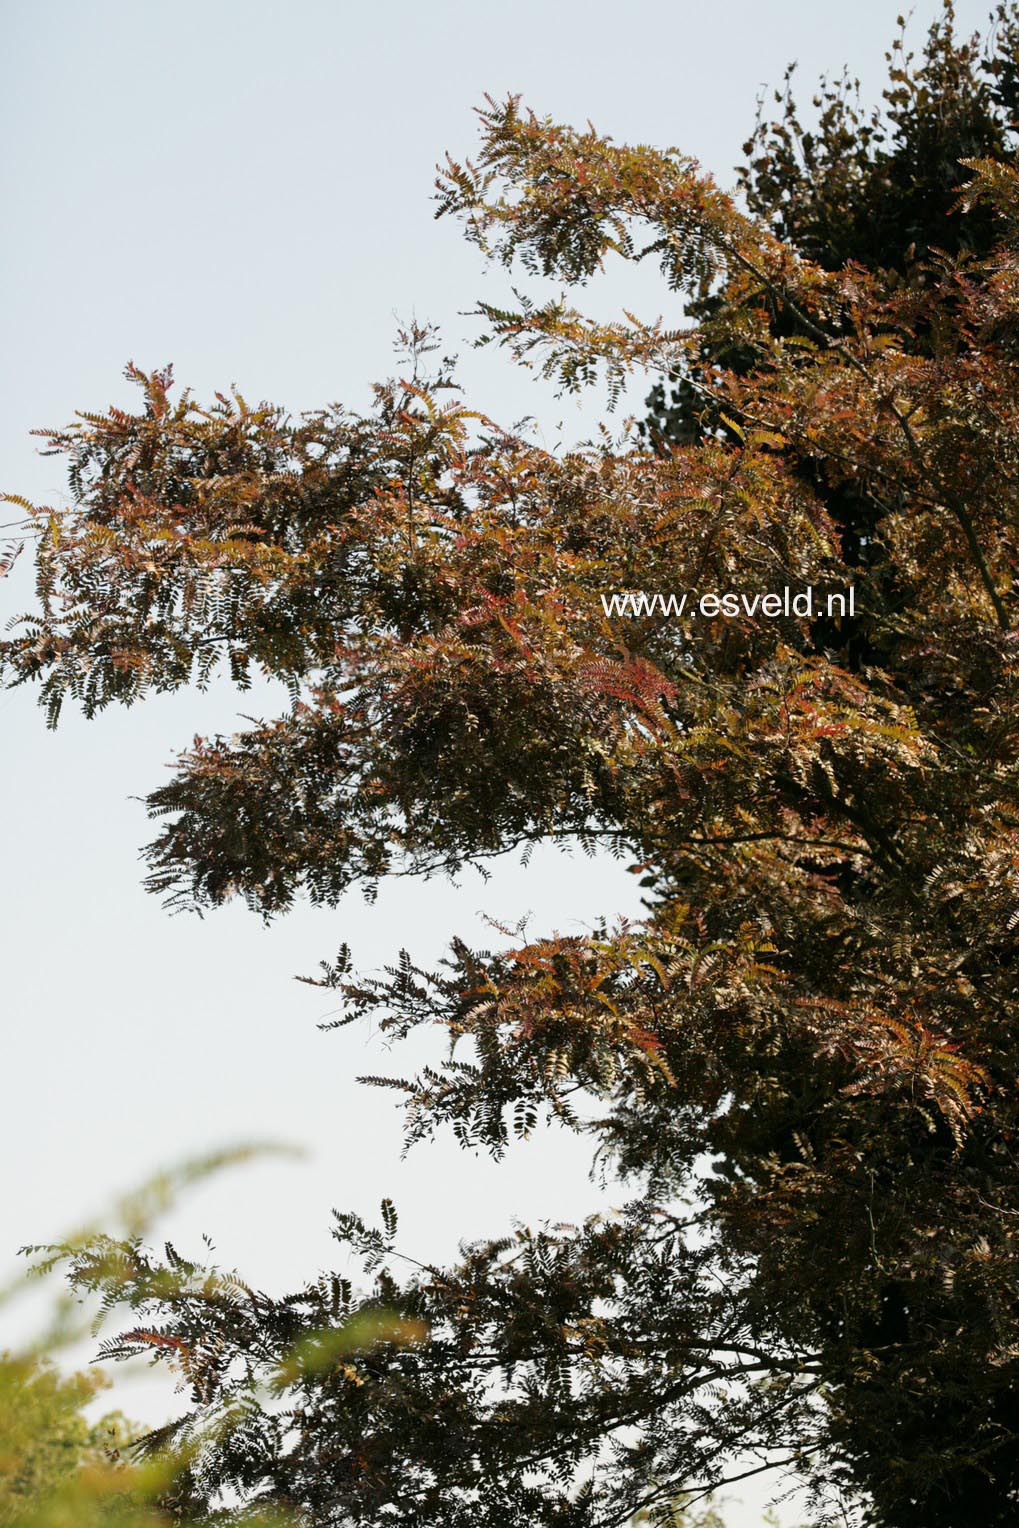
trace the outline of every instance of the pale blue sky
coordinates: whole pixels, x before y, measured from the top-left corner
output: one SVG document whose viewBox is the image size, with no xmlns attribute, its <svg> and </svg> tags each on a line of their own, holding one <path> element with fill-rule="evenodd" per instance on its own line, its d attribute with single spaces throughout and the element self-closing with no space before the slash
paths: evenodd
<svg viewBox="0 0 1019 1528">
<path fill-rule="evenodd" d="M 5 0 L 0 81 L 6 233 L 0 253 L 0 486 L 46 500 L 63 497 L 59 466 L 38 456 L 28 431 L 126 398 L 122 366 L 174 363 L 178 379 L 203 392 L 229 385 L 303 409 L 332 399 L 364 405 L 370 381 L 389 372 L 395 313 L 439 321 L 480 406 L 505 420 L 534 413 L 547 439 L 580 429 L 581 416 L 493 353 L 469 353 L 472 302 L 507 291 L 447 220 L 433 221 L 433 169 L 445 150 L 469 155 L 476 139 L 471 108 L 488 92 L 522 91 L 527 104 L 626 138 L 679 145 L 729 184 L 761 89 L 797 57 L 805 95 L 820 71 L 847 63 L 874 95 L 896 19 L 896 0 L 780 0 L 476 3 L 372 4 L 250 1 Z M 372 1212 L 385 1192 L 402 1208 L 407 1246 L 419 1256 L 449 1256 L 458 1239 L 498 1231 L 509 1217 L 576 1219 L 600 1201 L 577 1143 L 546 1137 L 516 1151 L 499 1169 L 438 1144 L 400 1161 L 400 1123 L 386 1096 L 356 1087 L 354 1075 L 388 1067 L 376 1041 L 361 1031 L 319 1034 L 329 997 L 293 983 L 347 938 L 365 969 L 383 964 L 405 943 L 423 960 L 435 957 L 454 930 L 481 941 L 477 910 L 512 919 L 532 908 L 535 930 L 575 930 L 602 912 L 637 911 L 633 881 L 619 867 L 551 856 L 457 888 L 402 882 L 368 909 L 355 894 L 338 912 L 300 910 L 268 930 L 235 906 L 200 921 L 169 918 L 141 889 L 137 850 L 149 834 L 137 797 L 158 783 L 174 750 L 198 731 L 234 730 L 236 714 L 256 705 L 221 688 L 46 731 L 28 693 L 0 696 L 4 816 L 0 916 L 3 946 L 4 1182 L 0 1205 L 0 1268 L 21 1242 L 49 1237 L 151 1168 L 206 1145 L 268 1134 L 305 1144 L 313 1155 L 302 1166 L 265 1165 L 207 1187 L 175 1212 L 170 1229 L 189 1249 L 209 1229 L 224 1259 L 269 1286 L 312 1275 L 329 1261 L 328 1213 L 332 1204 Z M 595 300 L 669 312 L 649 273 L 607 277 Z M 0 588 L 3 618 L 28 599 L 24 580 Z M 962 0 L 960 23 L 982 26 L 990 4 Z M 913 12 L 917 41 L 937 8 L 927 0 Z"/>
</svg>

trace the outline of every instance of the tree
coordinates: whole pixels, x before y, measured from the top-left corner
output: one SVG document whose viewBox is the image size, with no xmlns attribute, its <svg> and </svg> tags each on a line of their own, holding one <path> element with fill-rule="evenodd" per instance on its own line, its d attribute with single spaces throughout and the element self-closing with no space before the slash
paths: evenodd
<svg viewBox="0 0 1019 1528">
<path fill-rule="evenodd" d="M 396 1035 L 430 1024 L 449 1035 L 450 1055 L 412 1079 L 376 1079 L 404 1094 L 412 1140 L 443 1126 L 499 1154 L 543 1113 L 592 1137 L 634 1196 L 617 1217 L 480 1244 L 448 1270 L 401 1265 L 391 1204 L 377 1229 L 340 1214 L 335 1233 L 365 1259 L 366 1288 L 326 1277 L 281 1300 L 138 1242 L 69 1252 L 74 1284 L 131 1300 L 140 1321 L 107 1354 L 155 1353 L 188 1381 L 193 1411 L 151 1447 L 222 1415 L 191 1467 L 187 1508 L 212 1512 L 223 1489 L 327 1523 L 496 1528 L 658 1521 L 735 1475 L 784 1466 L 826 1493 L 848 1493 L 874 1525 L 1011 1524 L 1019 1488 L 1015 997 L 1019 885 L 1017 742 L 1017 170 L 1001 160 L 970 160 L 964 206 L 997 229 L 992 251 L 929 256 L 922 279 L 895 285 L 857 265 L 831 271 L 799 254 L 677 152 L 628 147 L 525 113 L 514 98 L 484 108 L 478 160 L 445 166 L 439 203 L 490 256 L 580 288 L 608 254 L 656 258 L 671 292 L 721 295 L 693 328 L 589 320 L 565 299 L 480 309 L 491 337 L 570 388 L 643 370 L 689 374 L 725 427 L 665 451 L 627 435 L 556 455 L 466 407 L 444 362 L 427 377 L 428 335 L 413 331 L 407 377 L 381 386 L 367 417 L 332 408 L 296 419 L 237 395 L 172 400 L 170 372 L 140 373 L 141 411 L 84 415 L 50 441 L 69 461 L 72 510 L 25 509 L 37 541 L 38 609 L 4 645 L 10 682 L 38 682 L 52 722 L 68 696 L 90 713 L 206 678 L 221 660 L 241 685 L 259 667 L 292 687 L 291 710 L 236 736 L 197 740 L 149 805 L 163 826 L 148 852 L 152 889 L 187 907 L 239 896 L 268 917 L 303 893 L 326 903 L 399 869 L 428 875 L 542 839 L 606 846 L 631 860 L 647 896 L 643 921 L 476 952 L 457 939 L 440 971 L 419 971 L 408 954 L 385 981 L 358 980 L 348 950 L 318 978 Z M 824 496 L 845 489 L 874 507 L 869 556 L 854 564 Z M 636 591 L 678 595 L 673 610 L 615 599 Z M 810 611 L 783 601 L 812 589 Z"/>
</svg>

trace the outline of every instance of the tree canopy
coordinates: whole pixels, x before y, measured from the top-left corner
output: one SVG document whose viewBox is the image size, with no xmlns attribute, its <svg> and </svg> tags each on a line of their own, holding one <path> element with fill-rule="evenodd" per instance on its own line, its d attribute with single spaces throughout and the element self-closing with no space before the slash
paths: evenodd
<svg viewBox="0 0 1019 1528">
<path fill-rule="evenodd" d="M 1016 109 L 1019 102 L 1019 24 L 1013 5 L 998 4 L 986 39 L 958 36 L 952 0 L 946 0 L 918 55 L 912 50 L 904 21 L 886 57 L 889 73 L 880 108 L 864 105 L 858 83 L 846 73 L 819 82 L 805 114 L 794 95 L 795 65 L 788 69 L 783 88 L 759 99 L 755 128 L 743 146 L 747 161 L 739 170 L 738 187 L 746 207 L 798 253 L 832 271 L 851 262 L 861 264 L 891 286 L 926 282 L 932 254 L 989 254 L 997 238 L 995 219 L 987 207 L 973 207 L 965 217 L 957 214 L 961 162 L 976 156 L 1014 163 Z M 696 439 L 708 400 L 680 373 L 653 388 L 646 427 L 652 439 Z M 716 292 L 694 299 L 692 311 L 703 316 L 714 310 Z M 721 358 L 729 365 L 741 363 L 737 347 Z M 772 319 L 787 326 L 796 319 L 785 311 Z M 922 328 L 911 340 L 923 343 Z"/>
<path fill-rule="evenodd" d="M 1 649 L 10 683 L 36 682 L 52 722 L 68 698 L 89 713 L 206 679 L 222 663 L 241 685 L 258 669 L 290 686 L 291 708 L 236 735 L 196 739 L 151 805 L 150 886 L 179 906 L 207 908 L 235 895 L 269 917 L 303 894 L 326 904 L 397 871 L 447 871 L 540 839 L 609 847 L 642 876 L 645 918 L 478 951 L 456 938 L 441 969 L 421 971 L 409 953 L 385 980 L 359 978 L 346 948 L 319 979 L 345 997 L 344 1024 L 370 1013 L 393 1035 L 432 1025 L 450 1040 L 445 1058 L 413 1078 L 376 1079 L 403 1095 L 412 1140 L 444 1127 L 499 1154 L 545 1115 L 589 1136 L 632 1196 L 616 1215 L 474 1245 L 453 1268 L 416 1267 L 402 1252 L 388 1201 L 378 1228 L 339 1213 L 335 1235 L 365 1260 L 364 1287 L 326 1276 L 283 1298 L 134 1242 L 72 1251 L 75 1285 L 133 1303 L 139 1323 L 107 1347 L 110 1357 L 149 1351 L 184 1376 L 193 1409 L 149 1442 L 155 1449 L 217 1413 L 231 1420 L 194 1458 L 185 1500 L 192 1517 L 231 1499 L 286 1508 L 316 1524 L 587 1528 L 667 1515 L 733 1476 L 782 1468 L 813 1484 L 819 1522 L 850 1501 L 876 1526 L 1014 1522 L 1019 1484 L 1017 961 L 1019 950 L 1019 390 L 1019 173 L 998 140 L 951 172 L 961 232 L 951 250 L 914 239 L 905 280 L 865 265 L 825 227 L 821 201 L 775 209 L 760 165 L 745 209 L 682 152 L 627 145 L 532 114 L 514 97 L 484 105 L 477 157 L 444 166 L 437 203 L 491 259 L 564 283 L 563 298 L 479 308 L 490 340 L 572 389 L 647 373 L 683 376 L 703 407 L 697 430 L 678 440 L 626 431 L 557 454 L 469 406 L 424 329 L 406 334 L 407 364 L 363 416 L 336 406 L 299 417 L 225 393 L 206 405 L 172 389 L 170 371 L 138 372 L 140 410 L 85 414 L 47 438 L 67 458 L 74 504 L 65 512 L 24 505 L 35 540 L 38 603 Z M 656 260 L 669 294 L 701 304 L 693 325 L 592 320 L 573 304 L 606 257 Z M 824 618 L 740 604 L 727 616 L 710 595 L 815 590 Z M 860 161 L 840 160 L 862 210 L 896 150 L 864 137 Z M 690 594 L 684 613 L 612 613 L 603 596 L 620 591 Z M 1010 111 L 1012 74 L 998 71 L 980 110 Z M 830 195 L 862 237 L 867 219 L 838 187 Z M 919 108 L 913 87 L 897 121 L 907 141 Z"/>
</svg>

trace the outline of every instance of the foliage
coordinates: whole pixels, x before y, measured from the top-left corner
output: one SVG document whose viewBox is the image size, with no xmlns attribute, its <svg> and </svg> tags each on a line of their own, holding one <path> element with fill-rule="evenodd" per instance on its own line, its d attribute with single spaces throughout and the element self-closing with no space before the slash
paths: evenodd
<svg viewBox="0 0 1019 1528">
<path fill-rule="evenodd" d="M 607 255 L 656 259 L 671 290 L 720 296 L 693 328 L 589 320 L 566 299 L 481 309 L 490 339 L 572 388 L 665 368 L 685 374 L 723 425 L 666 450 L 627 434 L 557 454 L 465 407 L 446 362 L 427 375 L 428 334 L 410 332 L 408 376 L 380 386 L 367 416 L 332 408 L 296 419 L 238 396 L 172 399 L 169 372 L 139 373 L 141 411 L 86 415 L 49 437 L 71 468 L 72 510 L 33 510 L 39 603 L 3 647 L 10 682 L 37 681 L 52 720 L 66 696 L 92 711 L 206 679 L 221 659 L 242 685 L 253 666 L 291 685 L 291 709 L 236 736 L 196 740 L 149 806 L 162 826 L 148 852 L 153 889 L 199 910 L 237 894 L 268 917 L 303 893 L 327 903 L 393 873 L 448 870 L 542 838 L 610 848 L 630 861 L 647 895 L 643 920 L 474 951 L 457 939 L 437 972 L 403 961 L 380 980 L 358 978 L 347 950 L 317 978 L 395 1036 L 436 1025 L 451 1041 L 445 1060 L 410 1078 L 379 1079 L 405 1096 L 412 1140 L 444 1127 L 499 1154 L 543 1114 L 590 1136 L 632 1195 L 616 1215 L 472 1246 L 447 1270 L 401 1263 L 391 1205 L 378 1229 L 338 1214 L 336 1236 L 366 1264 L 361 1290 L 330 1276 L 280 1299 L 137 1241 L 74 1252 L 74 1284 L 131 1303 L 139 1321 L 106 1351 L 170 1363 L 191 1391 L 191 1410 L 157 1445 L 206 1429 L 188 1476 L 187 1512 L 212 1514 L 223 1490 L 332 1523 L 498 1528 L 658 1522 L 747 1470 L 783 1468 L 814 1484 L 818 1522 L 852 1498 L 873 1525 L 1011 1524 L 1019 1491 L 1015 977 L 1019 935 L 1019 522 L 1017 170 L 1005 160 L 971 159 L 960 214 L 994 226 L 995 247 L 927 254 L 921 282 L 810 261 L 677 152 L 633 148 L 526 113 L 514 98 L 485 106 L 478 159 L 445 166 L 438 202 L 490 256 L 580 288 Z M 724 590 L 843 589 L 853 582 L 856 616 L 696 615 L 696 595 Z M 600 596 L 620 588 L 695 592 L 682 618 L 610 618 Z M 841 516 L 846 496 L 867 506 L 867 530 Z M 354 1359 L 347 1347 L 365 1321 L 374 1335 Z"/>
<path fill-rule="evenodd" d="M 109 1413 L 91 1424 L 82 1410 L 108 1380 L 95 1369 L 64 1378 L 51 1366 L 39 1362 L 19 1363 L 8 1354 L 0 1357 L 0 1439 L 0 1524 L 7 1528 L 23 1519 L 34 1504 L 47 1500 L 81 1468 L 100 1468 L 108 1461 L 119 1457 L 131 1439 L 132 1429 L 119 1412 Z"/>
<path fill-rule="evenodd" d="M 739 189 L 747 207 L 795 251 L 833 272 L 853 261 L 880 275 L 886 286 L 926 283 L 931 255 L 989 254 L 996 239 L 995 220 L 986 206 L 959 215 L 958 196 L 965 160 L 981 156 L 1014 164 L 1016 113 L 1019 102 L 1019 18 L 1013 5 L 998 4 L 986 39 L 957 37 L 952 0 L 945 0 L 941 16 L 932 24 L 919 57 L 909 50 L 904 22 L 887 56 L 888 81 L 883 94 L 884 110 L 864 108 L 857 83 L 846 75 L 821 81 L 812 97 L 809 122 L 793 95 L 794 64 L 769 104 L 778 111 L 772 118 L 762 97 L 754 130 L 744 146 L 747 162 L 739 171 Z M 697 437 L 707 421 L 718 422 L 690 378 L 680 372 L 651 390 L 648 438 L 682 441 Z M 716 309 L 718 294 L 706 294 L 691 310 L 705 317 Z M 720 358 L 728 365 L 741 364 L 738 346 Z M 791 317 L 785 313 L 772 319 L 788 329 Z M 697 362 L 710 365 L 709 348 Z"/>
<path fill-rule="evenodd" d="M 94 1329 L 78 1297 L 66 1290 L 51 1303 L 42 1329 L 18 1351 L 0 1354 L 0 1523 L 5 1528 L 168 1528 L 169 1523 L 190 1523 L 186 1485 L 194 1446 L 162 1450 L 158 1458 L 137 1456 L 146 1443 L 146 1432 L 116 1410 L 90 1420 L 86 1410 L 110 1381 L 99 1369 L 67 1373 L 60 1368 L 68 1350 Z M 156 1176 L 113 1208 L 112 1218 L 131 1244 L 150 1231 L 154 1218 L 169 1206 L 182 1188 L 252 1154 L 252 1148 L 208 1155 Z M 0 1291 L 0 1309 L 13 1305 L 72 1260 L 90 1255 L 94 1265 L 102 1246 L 113 1244 L 86 1226 L 59 1247 L 22 1249 L 35 1256 L 27 1272 Z M 287 1528 L 283 1516 L 248 1515 L 252 1528 Z M 104 1289 L 108 1299 L 115 1299 L 116 1263 L 107 1266 Z"/>
<path fill-rule="evenodd" d="M 884 111 L 863 109 L 856 80 L 821 81 L 812 102 L 817 124 L 805 128 L 791 90 L 792 67 L 782 91 L 775 91 L 778 121 L 767 121 L 761 104 L 754 132 L 743 148 L 749 159 L 739 178 L 751 212 L 767 220 L 780 238 L 831 271 L 853 261 L 873 271 L 898 272 L 919 280 L 932 252 L 987 254 L 995 243 L 994 219 L 988 207 L 962 218 L 956 209 L 962 162 L 980 156 L 1011 161 L 1015 148 L 1016 110 L 1019 100 L 1019 18 L 1010 6 L 998 4 L 986 39 L 957 37 L 951 0 L 932 24 L 919 57 L 909 50 L 904 22 L 889 52 Z"/>
</svg>

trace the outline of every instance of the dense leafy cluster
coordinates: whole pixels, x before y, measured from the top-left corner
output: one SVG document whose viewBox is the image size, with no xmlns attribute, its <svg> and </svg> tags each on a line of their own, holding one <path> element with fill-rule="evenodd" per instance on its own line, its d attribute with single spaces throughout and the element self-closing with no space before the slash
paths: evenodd
<svg viewBox="0 0 1019 1528">
<path fill-rule="evenodd" d="M 792 68 L 783 91 L 774 93 L 779 119 L 768 120 L 762 100 L 754 133 L 743 147 L 749 161 L 740 174 L 740 185 L 751 212 L 766 219 L 780 238 L 830 270 L 854 261 L 871 270 L 923 280 L 923 268 L 932 251 L 984 254 L 995 244 L 995 224 L 989 209 L 977 209 L 968 217 L 955 216 L 961 161 L 982 155 L 1007 160 L 1014 154 L 1019 87 L 1019 24 L 1013 7 L 998 4 L 987 40 L 957 37 L 953 7 L 949 2 L 930 29 L 919 58 L 908 49 L 904 24 L 888 55 L 889 79 L 883 95 L 884 110 L 862 108 L 858 84 L 845 77 L 822 82 L 813 99 L 814 120 L 805 127 L 791 90 Z"/>
<path fill-rule="evenodd" d="M 908 47 L 904 25 L 886 58 L 890 69 L 882 109 L 863 107 L 857 82 L 845 75 L 821 82 L 812 98 L 810 117 L 806 119 L 793 93 L 794 66 L 788 71 L 784 88 L 760 103 L 754 131 L 743 147 L 748 161 L 740 170 L 739 187 L 744 204 L 792 249 L 830 271 L 855 262 L 878 276 L 887 287 L 925 283 L 932 254 L 988 254 L 996 241 L 996 223 L 988 207 L 978 207 L 961 217 L 958 206 L 961 162 L 977 156 L 1014 163 L 1019 92 L 1019 25 L 1013 5 L 998 4 L 987 40 L 958 38 L 951 0 L 946 0 L 941 17 L 932 24 L 919 58 Z M 694 384 L 698 365 L 720 358 L 708 341 L 701 356 L 652 390 L 647 427 L 650 439 L 680 441 L 698 437 L 705 427 L 718 426 L 717 414 Z M 718 293 L 708 291 L 695 300 L 694 311 L 706 318 L 717 309 Z M 720 359 L 730 366 L 745 364 L 738 344 L 728 347 Z M 796 330 L 795 315 L 772 313 L 772 322 L 788 332 Z M 862 519 L 859 503 L 847 512 L 847 522 Z M 921 345 L 927 336 L 921 327 L 910 341 Z M 851 522 L 847 551 L 853 553 Z"/>
<path fill-rule="evenodd" d="M 218 1415 L 230 1420 L 195 1458 L 186 1511 L 212 1511 L 224 1488 L 324 1525 L 611 1525 L 645 1509 L 659 1518 L 731 1475 L 780 1466 L 815 1484 L 818 1521 L 848 1499 L 876 1526 L 1014 1522 L 1019 1494 L 1019 1211 L 1016 1005 L 1019 946 L 1019 227 L 1019 174 L 1004 158 L 970 158 L 960 219 L 977 218 L 981 236 L 921 257 L 922 281 L 808 257 L 785 241 L 793 226 L 743 212 L 682 155 L 616 145 L 524 112 L 516 98 L 484 109 L 478 161 L 446 167 L 439 201 L 489 253 L 580 287 L 605 257 L 655 255 L 671 288 L 714 290 L 695 327 L 595 322 L 563 302 L 486 311 L 492 338 L 569 386 L 666 367 L 685 376 L 715 424 L 673 445 L 630 436 L 557 455 L 465 408 L 446 365 L 424 376 L 427 335 L 410 334 L 413 375 L 381 387 L 367 417 L 331 410 L 297 419 L 233 396 L 204 409 L 162 374 L 141 376 L 142 412 L 86 416 L 51 440 L 71 461 L 74 509 L 36 512 L 39 608 L 2 649 L 12 681 L 38 680 L 52 718 L 67 695 L 89 710 L 206 678 L 221 658 L 242 683 L 253 666 L 291 686 L 292 708 L 238 736 L 197 740 L 150 806 L 163 825 L 149 852 L 153 887 L 198 908 L 237 893 L 265 914 L 399 872 L 452 868 L 540 838 L 610 846 L 642 874 L 645 920 L 474 952 L 457 940 L 441 971 L 420 972 L 408 958 L 381 983 L 357 979 L 347 952 L 320 978 L 396 1034 L 437 1025 L 452 1041 L 447 1061 L 390 1084 L 405 1095 L 413 1139 L 444 1125 L 499 1152 L 543 1113 L 591 1136 L 634 1195 L 617 1217 L 470 1248 L 451 1270 L 401 1265 L 391 1209 L 380 1232 L 341 1215 L 336 1233 L 367 1260 L 365 1291 L 328 1278 L 280 1300 L 136 1243 L 75 1254 L 76 1282 L 130 1300 L 143 1320 L 111 1353 L 153 1352 L 179 1369 L 194 1407 L 156 1446 Z M 855 583 L 855 616 L 735 616 L 611 619 L 600 598 L 607 591 L 841 590 Z"/>
</svg>

